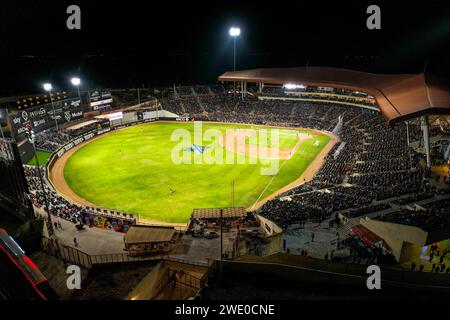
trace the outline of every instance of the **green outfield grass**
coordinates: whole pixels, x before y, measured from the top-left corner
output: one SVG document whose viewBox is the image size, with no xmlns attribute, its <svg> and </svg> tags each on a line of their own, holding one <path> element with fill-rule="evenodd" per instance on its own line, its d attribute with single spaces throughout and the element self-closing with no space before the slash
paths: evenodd
<svg viewBox="0 0 450 320">
<path fill-rule="evenodd" d="M 37 150 L 37 155 L 39 163 L 40 166 L 44 165 L 52 153 L 47 151 Z M 33 158 L 28 161 L 27 165 L 31 165 L 35 166 L 36 164 L 36 160 L 34 156 L 33 157 Z"/>
<path fill-rule="evenodd" d="M 65 179 L 74 192 L 94 204 L 108 208 L 139 214 L 141 218 L 171 222 L 186 222 L 189 218 L 193 208 L 204 207 L 226 207 L 231 205 L 231 181 L 235 179 L 235 205 L 247 207 L 251 205 L 259 198 L 263 198 L 297 179 L 328 142 L 330 137 L 302 129 L 298 132 L 312 134 L 314 138 L 303 141 L 296 153 L 288 160 L 279 160 L 280 171 L 275 176 L 261 175 L 261 169 L 275 164 L 275 160 L 265 160 L 256 164 L 250 163 L 257 159 L 234 154 L 223 149 L 215 138 L 209 141 L 203 140 L 200 145 L 210 147 L 204 154 L 218 155 L 222 151 L 224 160 L 227 156 L 236 158 L 233 164 L 174 164 L 172 154 L 186 156 L 192 160 L 202 158 L 201 154 L 183 151 L 183 148 L 199 141 L 186 142 L 180 147 L 180 140 L 176 141 L 171 140 L 172 133 L 186 130 L 193 135 L 194 127 L 193 123 L 154 123 L 132 127 L 111 133 L 82 147 L 69 158 L 64 170 Z M 280 129 L 280 148 L 293 148 L 298 140 L 295 130 Z M 248 129 L 252 127 L 244 126 L 203 123 L 203 130 L 215 129 L 224 134 L 227 129 L 239 128 Z M 268 142 L 261 141 L 262 146 Z"/>
</svg>

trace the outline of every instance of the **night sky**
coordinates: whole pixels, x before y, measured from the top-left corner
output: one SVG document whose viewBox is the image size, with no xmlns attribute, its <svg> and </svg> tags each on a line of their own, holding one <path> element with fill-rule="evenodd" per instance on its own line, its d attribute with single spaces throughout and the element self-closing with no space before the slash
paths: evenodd
<svg viewBox="0 0 450 320">
<path fill-rule="evenodd" d="M 421 4 L 404 1 L 395 1 L 395 7 L 387 2 L 341 1 L 328 2 L 324 1 L 148 1 L 17 1 L 3 0 L 0 6 L 0 58 L 1 84 L 0 95 L 24 94 L 40 92 L 42 81 L 51 81 L 56 89 L 70 89 L 68 78 L 79 74 L 85 87 L 110 87 L 163 86 L 177 84 L 215 84 L 218 75 L 232 69 L 232 40 L 227 33 L 231 25 L 238 25 L 242 32 L 237 43 L 237 69 L 294 66 L 332 66 L 379 73 L 421 73 L 427 60 L 427 72 L 448 78 L 450 74 L 450 1 L 421 1 Z M 368 30 L 366 26 L 366 9 L 369 4 L 378 4 L 381 8 L 382 30 Z M 66 25 L 66 7 L 71 4 L 80 5 L 82 15 L 81 30 L 67 30 Z"/>
</svg>

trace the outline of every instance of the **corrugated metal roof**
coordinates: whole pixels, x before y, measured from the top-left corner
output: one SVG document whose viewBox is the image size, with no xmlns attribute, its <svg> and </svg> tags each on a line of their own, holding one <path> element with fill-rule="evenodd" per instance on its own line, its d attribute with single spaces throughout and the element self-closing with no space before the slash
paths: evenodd
<svg viewBox="0 0 450 320">
<path fill-rule="evenodd" d="M 143 226 L 131 226 L 130 230 L 125 234 L 125 242 L 129 244 L 142 243 L 168 242 L 172 240 L 175 230 L 173 227 L 165 227 Z"/>
<path fill-rule="evenodd" d="M 227 208 L 197 208 L 193 209 L 192 217 L 194 218 L 201 219 L 213 219 L 220 218 L 220 212 L 222 209 L 222 214 L 224 218 L 235 218 L 244 217 L 246 214 L 245 208 L 241 207 L 229 207 Z"/>
</svg>

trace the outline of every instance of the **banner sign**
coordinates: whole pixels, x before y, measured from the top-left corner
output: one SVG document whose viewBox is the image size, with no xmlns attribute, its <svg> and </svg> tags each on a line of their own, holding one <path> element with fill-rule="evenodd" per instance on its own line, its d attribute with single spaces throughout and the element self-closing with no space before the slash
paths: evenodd
<svg viewBox="0 0 450 320">
<path fill-rule="evenodd" d="M 113 113 L 106 115 L 106 118 L 110 121 L 119 120 L 123 118 L 123 112 L 117 112 Z"/>
<path fill-rule="evenodd" d="M 95 111 L 103 109 L 109 108 L 112 106 L 113 102 L 112 96 L 110 91 L 109 89 L 105 89 L 103 90 L 96 90 L 92 91 L 89 93 L 90 101 L 90 105 L 91 109 Z"/>
<path fill-rule="evenodd" d="M 89 226 L 94 226 L 100 228 L 108 229 L 112 229 L 117 232 L 126 233 L 134 223 L 134 220 L 128 219 L 124 219 L 116 217 L 107 216 L 97 212 L 85 211 L 82 213 L 83 217 L 84 223 Z"/>
<path fill-rule="evenodd" d="M 50 128 L 56 126 L 55 121 L 59 124 L 82 118 L 83 116 L 83 111 L 80 99 L 78 98 L 71 99 L 67 99 L 60 101 L 56 101 L 52 104 L 47 104 L 37 107 L 30 108 L 26 110 L 23 110 L 9 116 L 14 135 L 17 136 L 26 132 L 26 126 L 30 125 L 35 133 L 37 133 Z"/>
</svg>

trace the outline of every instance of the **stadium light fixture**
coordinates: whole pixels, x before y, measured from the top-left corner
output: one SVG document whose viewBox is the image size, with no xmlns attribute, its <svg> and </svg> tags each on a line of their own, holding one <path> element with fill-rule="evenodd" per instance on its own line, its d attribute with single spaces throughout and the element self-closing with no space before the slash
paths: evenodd
<svg viewBox="0 0 450 320">
<path fill-rule="evenodd" d="M 233 71 L 236 71 L 236 39 L 240 34 L 240 28 L 238 27 L 234 27 L 234 26 L 229 29 L 229 34 L 233 39 Z M 235 82 L 233 82 L 233 92 L 236 92 Z"/>
<path fill-rule="evenodd" d="M 77 87 L 78 96 L 80 101 L 80 107 L 81 105 L 81 96 L 79 86 L 81 82 L 80 78 L 76 77 L 72 77 L 71 79 L 71 83 L 75 86 Z"/>
<path fill-rule="evenodd" d="M 229 30 L 229 34 L 232 38 L 233 36 L 233 71 L 237 70 L 236 69 L 236 39 L 240 34 L 240 28 L 236 27 L 231 27 Z"/>
<path fill-rule="evenodd" d="M 75 86 L 79 86 L 81 82 L 80 78 L 76 77 L 72 77 L 74 78 L 71 78 L 71 83 Z"/>
<path fill-rule="evenodd" d="M 307 87 L 301 84 L 300 85 L 288 83 L 283 85 L 284 88 L 289 90 L 300 89 L 304 89 Z"/>
<path fill-rule="evenodd" d="M 240 34 L 240 28 L 236 27 L 231 27 L 229 30 L 229 32 L 230 36 L 235 37 L 239 36 Z"/>
<path fill-rule="evenodd" d="M 52 88 L 52 85 L 49 83 L 44 83 L 43 86 L 44 90 L 50 92 L 51 92 Z"/>
<path fill-rule="evenodd" d="M 55 110 L 53 102 L 52 93 L 51 95 L 52 87 L 51 83 L 44 83 L 43 86 L 44 90 L 48 92 L 49 92 L 50 99 L 53 112 L 53 116 L 55 121 L 56 130 L 59 131 L 57 119 Z"/>
</svg>

